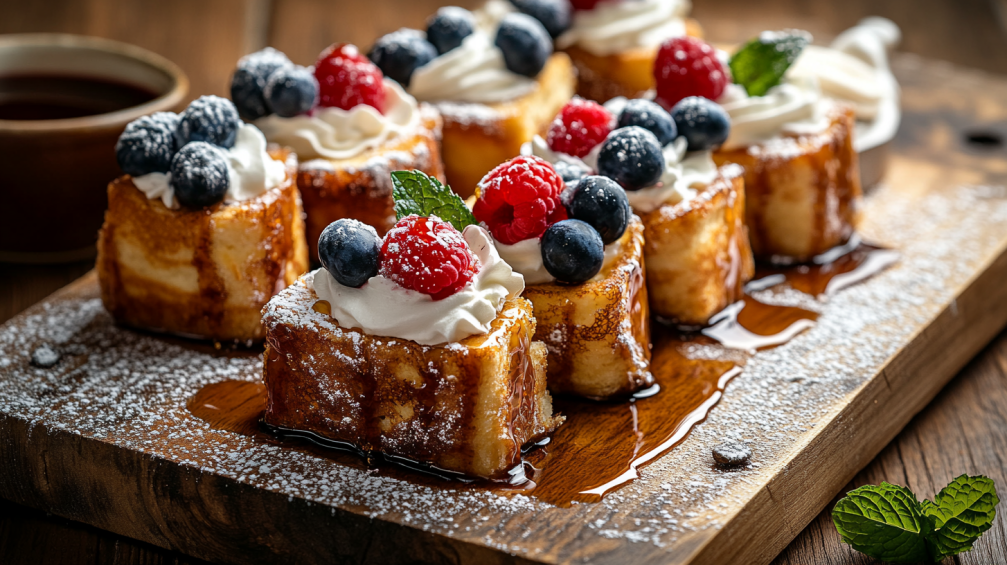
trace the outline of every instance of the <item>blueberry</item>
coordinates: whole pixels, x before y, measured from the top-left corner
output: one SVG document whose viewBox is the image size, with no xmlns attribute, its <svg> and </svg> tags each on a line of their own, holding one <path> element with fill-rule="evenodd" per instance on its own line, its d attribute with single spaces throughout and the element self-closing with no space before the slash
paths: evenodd
<svg viewBox="0 0 1007 565">
<path fill-rule="evenodd" d="M 192 102 L 180 116 L 179 124 L 175 131 L 176 145 L 181 147 L 191 142 L 204 141 L 226 149 L 234 145 L 238 128 L 241 124 L 236 108 L 230 100 L 216 96 L 211 95 L 200 97 Z"/>
<path fill-rule="evenodd" d="M 548 33 L 539 21 L 528 15 L 520 13 L 512 13 L 505 16 L 499 26 L 494 44 L 500 48 L 503 54 L 506 66 L 512 72 L 529 77 L 536 77 L 543 68 L 553 50 L 553 45 Z"/>
<path fill-rule="evenodd" d="M 373 227 L 353 219 L 340 219 L 328 225 L 323 231 L 318 242 L 318 256 L 324 268 L 342 285 L 355 288 L 359 287 L 378 274 L 381 240 Z"/>
<path fill-rule="evenodd" d="M 421 31 L 405 28 L 385 35 L 378 39 L 367 56 L 379 67 L 386 76 L 407 87 L 414 71 L 437 57 L 438 53 L 433 44 L 426 40 Z"/>
<path fill-rule="evenodd" d="M 475 26 L 475 18 L 469 10 L 454 6 L 441 7 L 433 16 L 428 19 L 426 32 L 428 41 L 434 45 L 438 53 L 443 54 L 460 46 L 463 40 L 474 32 Z"/>
<path fill-rule="evenodd" d="M 521 12 L 537 19 L 544 27 L 553 39 L 569 29 L 571 23 L 571 7 L 568 0 L 511 0 L 512 4 Z"/>
<path fill-rule="evenodd" d="M 206 142 L 196 141 L 185 145 L 175 155 L 171 164 L 171 185 L 180 204 L 192 209 L 200 209 L 221 202 L 228 191 L 229 181 L 227 162 L 221 149 Z"/>
<path fill-rule="evenodd" d="M 706 98 L 694 96 L 682 99 L 672 108 L 671 113 L 680 134 L 686 137 L 689 151 L 705 150 L 717 147 L 724 143 L 730 134 L 730 121 L 728 113 L 718 104 Z"/>
<path fill-rule="evenodd" d="M 319 93 L 319 86 L 313 72 L 303 67 L 289 67 L 279 69 L 271 75 L 263 92 L 269 108 L 279 116 L 289 118 L 309 112 L 317 101 Z"/>
<path fill-rule="evenodd" d="M 601 237 L 604 244 L 609 244 L 619 239 L 628 227 L 631 217 L 631 211 L 625 191 L 614 180 L 601 176 L 588 176 L 578 182 L 567 197 L 566 206 L 571 218 L 585 222 L 595 229 Z"/>
<path fill-rule="evenodd" d="M 541 248 L 544 266 L 548 272 L 560 282 L 578 284 L 589 280 L 599 272 L 604 262 L 604 244 L 598 232 L 587 223 L 576 219 L 569 219 L 555 223 L 546 230 L 541 239 Z"/>
<path fill-rule="evenodd" d="M 237 68 L 232 77 L 230 89 L 231 97 L 242 119 L 252 121 L 268 115 L 270 111 L 264 97 L 264 89 L 272 73 L 281 68 L 292 67 L 293 63 L 280 51 L 269 47 L 246 56 L 239 60 Z"/>
<path fill-rule="evenodd" d="M 581 179 L 587 176 L 587 170 L 583 168 L 564 161 L 558 161 L 553 166 L 556 171 L 565 183 L 570 183 Z"/>
<path fill-rule="evenodd" d="M 116 158 L 121 169 L 126 173 L 133 176 L 139 176 L 154 172 L 165 173 L 169 171 L 175 148 L 174 133 L 179 121 L 177 114 L 166 112 L 159 112 L 148 116 L 140 117 L 127 125 L 116 145 Z"/>
<path fill-rule="evenodd" d="M 660 143 L 655 135 L 649 131 L 638 126 L 630 126 L 612 131 L 603 143 L 598 158 L 598 171 L 600 175 L 613 179 L 626 190 L 637 190 L 654 185 L 661 179 L 665 169 L 665 162 Z"/>
<path fill-rule="evenodd" d="M 670 143 L 679 135 L 676 124 L 668 112 L 656 103 L 645 99 L 635 99 L 628 101 L 618 118 L 617 128 L 632 126 L 639 126 L 653 133 L 657 138 L 660 145 L 664 146 Z"/>
</svg>

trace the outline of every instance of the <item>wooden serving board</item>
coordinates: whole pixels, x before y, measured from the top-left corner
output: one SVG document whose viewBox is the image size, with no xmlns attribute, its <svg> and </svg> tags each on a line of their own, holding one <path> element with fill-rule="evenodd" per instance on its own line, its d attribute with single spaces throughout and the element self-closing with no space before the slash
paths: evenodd
<svg viewBox="0 0 1007 565">
<path fill-rule="evenodd" d="M 554 500 L 475 487 L 448 488 L 428 480 L 375 470 L 311 449 L 232 431 L 240 425 L 211 426 L 187 407 L 215 383 L 242 381 L 252 390 L 261 366 L 256 351 L 219 349 L 117 328 L 102 308 L 94 275 L 86 276 L 0 328 L 0 497 L 203 558 L 228 562 L 491 563 L 768 563 L 1007 321 L 1007 167 L 1002 148 L 967 145 L 964 133 L 1007 134 L 1007 82 L 904 56 L 896 59 L 896 71 L 904 87 L 904 127 L 892 150 L 888 181 L 868 198 L 863 237 L 901 252 L 900 262 L 858 285 L 817 298 L 781 286 L 756 293 L 761 301 L 798 306 L 819 313 L 815 325 L 781 347 L 737 355 L 741 374 L 716 382 L 697 424 L 682 442 L 635 470 L 636 479 L 608 492 L 600 501 Z M 723 471 L 713 464 L 710 447 L 727 439 L 743 440 L 753 448 L 751 465 Z M 30 353 L 42 343 L 54 344 L 63 354 L 55 368 L 30 366 Z M 697 344 L 686 352 L 691 360 L 724 353 Z"/>
</svg>

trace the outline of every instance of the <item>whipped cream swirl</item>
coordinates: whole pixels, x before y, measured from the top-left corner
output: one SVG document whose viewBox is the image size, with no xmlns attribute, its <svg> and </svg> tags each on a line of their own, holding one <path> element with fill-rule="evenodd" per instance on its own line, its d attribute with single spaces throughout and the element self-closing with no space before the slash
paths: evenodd
<svg viewBox="0 0 1007 565">
<path fill-rule="evenodd" d="M 523 276 L 526 284 L 541 284 L 553 282 L 555 278 L 544 267 L 541 248 L 541 239 L 536 237 L 523 240 L 511 245 L 504 244 L 494 240 L 496 250 L 502 259 L 508 263 L 515 271 Z M 620 239 L 605 246 L 602 272 L 618 258 L 621 248 Z"/>
<path fill-rule="evenodd" d="M 386 108 L 384 115 L 371 106 L 364 104 L 358 105 L 349 110 L 333 107 L 318 107 L 311 114 L 288 118 L 272 115 L 254 121 L 269 141 L 292 148 L 302 160 L 322 158 L 331 159 L 349 159 L 397 137 L 406 137 L 420 125 L 420 115 L 415 98 L 409 95 L 394 81 L 385 78 Z"/>
<path fill-rule="evenodd" d="M 342 328 L 358 328 L 367 334 L 410 340 L 423 345 L 437 345 L 449 342 L 457 342 L 470 336 L 485 334 L 506 300 L 519 295 L 524 289 L 524 279 L 500 258 L 488 233 L 479 226 L 467 226 L 462 235 L 481 264 L 481 269 L 466 286 L 451 296 L 435 301 L 428 295 L 405 288 L 381 275 L 374 276 L 359 288 L 342 286 L 324 269 L 317 270 L 310 276 L 310 283 L 318 297 L 330 304 L 332 316 Z"/>
<path fill-rule="evenodd" d="M 493 44 L 493 34 L 477 28 L 472 34 L 465 38 L 460 46 L 434 59 L 414 72 L 410 81 L 409 92 L 419 100 L 434 102 L 450 101 L 455 102 L 488 103 L 508 101 L 526 95 L 537 87 L 536 80 L 512 72 L 508 70 L 501 50 Z"/>
<path fill-rule="evenodd" d="M 814 46 L 807 47 L 788 71 L 788 77 L 812 77 L 817 80 L 824 96 L 849 104 L 854 108 L 858 123 L 853 145 L 859 152 L 881 144 L 893 138 L 900 120 L 899 87 L 888 65 L 888 50 L 898 44 L 900 37 L 899 26 L 884 18 L 872 17 L 863 20 L 856 26 L 845 31 L 837 37 L 829 48 Z"/>
<path fill-rule="evenodd" d="M 822 132 L 830 125 L 827 113 L 828 107 L 815 79 L 804 77 L 788 78 L 782 83 L 772 88 L 764 96 L 749 96 L 741 85 L 730 84 L 717 102 L 727 111 L 731 120 L 730 135 L 721 148 L 729 150 L 763 142 L 785 133 L 801 134 Z"/>
<path fill-rule="evenodd" d="M 635 1 L 607 0 L 598 4 L 594 9 L 574 12 L 571 28 L 558 38 L 556 44 L 558 48 L 564 49 L 575 45 L 597 56 L 607 56 L 639 48 L 651 48 L 659 46 L 666 39 L 686 35 L 685 18 L 691 7 L 689 0 L 639 0 Z"/>
<path fill-rule="evenodd" d="M 223 156 L 227 164 L 229 187 L 224 199 L 225 203 L 248 200 L 282 184 L 286 178 L 286 167 L 284 162 L 275 160 L 267 153 L 267 142 L 262 132 L 253 125 L 244 124 L 238 129 L 234 146 L 227 150 L 216 148 Z M 180 205 L 175 197 L 170 181 L 171 177 L 170 173 L 155 173 L 133 177 L 133 183 L 149 199 L 160 199 L 168 209 L 178 209 Z"/>
</svg>

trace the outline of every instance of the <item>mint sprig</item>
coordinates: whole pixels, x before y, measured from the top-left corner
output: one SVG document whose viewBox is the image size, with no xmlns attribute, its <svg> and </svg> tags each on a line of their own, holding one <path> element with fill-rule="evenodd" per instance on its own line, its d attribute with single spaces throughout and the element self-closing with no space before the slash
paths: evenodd
<svg viewBox="0 0 1007 565">
<path fill-rule="evenodd" d="M 479 224 L 461 198 L 436 179 L 420 171 L 393 171 L 391 175 L 393 190 L 394 207 L 397 219 L 413 214 L 424 217 L 435 215 L 441 219 L 452 224 L 457 230 L 462 231 L 467 225 Z"/>
<path fill-rule="evenodd" d="M 932 502 L 925 500 L 921 503 L 909 489 L 884 482 L 880 486 L 867 485 L 851 491 L 837 503 L 832 512 L 832 519 L 843 541 L 862 553 L 880 560 L 897 563 L 908 563 L 929 560 L 937 561 L 971 549 L 974 541 L 990 528 L 996 515 L 995 507 L 999 503 L 993 481 L 985 476 L 972 477 L 963 474 L 942 490 Z"/>
<path fill-rule="evenodd" d="M 744 87 L 749 96 L 762 96 L 771 88 L 779 84 L 788 69 L 812 39 L 807 32 L 796 30 L 786 30 L 778 32 L 764 32 L 759 37 L 748 42 L 730 58 L 729 65 L 734 82 Z"/>
</svg>

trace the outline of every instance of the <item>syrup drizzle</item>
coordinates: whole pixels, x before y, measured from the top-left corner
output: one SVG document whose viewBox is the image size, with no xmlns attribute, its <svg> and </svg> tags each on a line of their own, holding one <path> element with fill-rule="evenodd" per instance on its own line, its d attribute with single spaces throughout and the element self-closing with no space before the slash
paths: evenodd
<svg viewBox="0 0 1007 565">
<path fill-rule="evenodd" d="M 804 265 L 788 267 L 773 266 L 760 269 L 755 280 L 747 285 L 745 297 L 716 316 L 711 327 L 696 329 L 672 327 L 655 320 L 651 325 L 654 345 L 651 368 L 656 384 L 636 394 L 630 401 L 602 402 L 555 396 L 554 408 L 567 416 L 567 421 L 549 438 L 522 451 L 522 464 L 514 469 L 509 480 L 500 482 L 471 481 L 417 462 L 363 454 L 349 445 L 336 444 L 308 433 L 266 429 L 260 421 L 267 401 L 264 384 L 228 380 L 204 387 L 189 402 L 190 413 L 217 428 L 331 459 L 341 464 L 421 484 L 451 489 L 492 489 L 500 492 L 525 494 L 562 507 L 575 502 L 594 502 L 638 477 L 638 470 L 684 440 L 695 425 L 702 422 L 721 398 L 729 382 L 742 373 L 746 360 L 757 350 L 779 346 L 813 325 L 818 314 L 798 307 L 772 305 L 756 300 L 749 294 L 782 284 L 813 296 L 828 295 L 862 281 L 890 266 L 898 259 L 898 252 L 863 243 L 857 239 Z"/>
</svg>

